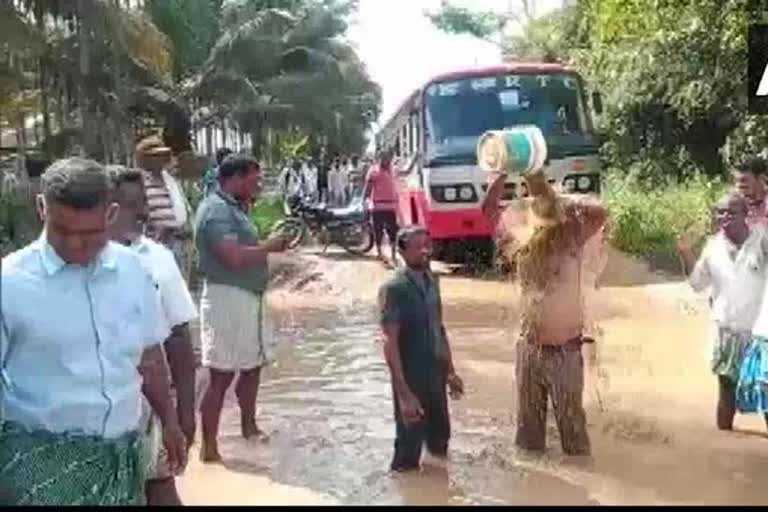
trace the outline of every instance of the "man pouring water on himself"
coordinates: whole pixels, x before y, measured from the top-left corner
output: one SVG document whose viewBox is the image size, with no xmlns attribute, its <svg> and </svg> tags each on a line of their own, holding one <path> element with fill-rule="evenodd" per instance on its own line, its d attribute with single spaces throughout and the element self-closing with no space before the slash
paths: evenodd
<svg viewBox="0 0 768 512">
<path fill-rule="evenodd" d="M 547 147 L 539 129 L 525 127 L 486 134 L 478 145 L 478 160 L 484 168 L 490 170 L 488 192 L 481 209 L 493 225 L 498 225 L 501 212 L 500 203 L 509 170 L 523 173 L 532 197 L 531 211 L 535 227 L 529 239 L 508 256 L 516 263 L 521 294 L 521 328 L 516 350 L 516 374 L 518 401 L 516 444 L 523 449 L 539 451 L 545 449 L 547 401 L 551 398 L 564 452 L 570 455 L 589 455 L 591 451 L 583 405 L 584 371 L 582 347 L 586 340 L 588 318 L 585 314 L 582 276 L 584 248 L 588 241 L 600 232 L 607 220 L 607 211 L 603 206 L 586 200 L 570 201 L 556 193 L 549 185 L 542 169 Z M 519 155 L 531 156 L 520 160 Z"/>
</svg>

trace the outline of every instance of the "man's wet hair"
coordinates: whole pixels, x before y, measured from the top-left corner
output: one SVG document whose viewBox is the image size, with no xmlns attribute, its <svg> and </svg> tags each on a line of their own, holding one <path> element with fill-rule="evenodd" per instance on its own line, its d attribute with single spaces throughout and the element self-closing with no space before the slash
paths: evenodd
<svg viewBox="0 0 768 512">
<path fill-rule="evenodd" d="M 105 204 L 109 201 L 112 188 L 110 180 L 104 167 L 95 161 L 78 157 L 73 157 L 58 160 L 49 166 L 41 177 L 41 192 L 47 201 L 56 203 L 79 210 L 89 210 Z"/>
<path fill-rule="evenodd" d="M 768 174 L 768 168 L 764 158 L 757 156 L 751 156 L 737 163 L 734 167 L 737 172 L 751 174 L 757 177 L 766 177 Z"/>
<path fill-rule="evenodd" d="M 397 238 L 397 245 L 399 250 L 403 251 L 407 248 L 408 244 L 415 236 L 422 235 L 429 235 L 429 232 L 426 227 L 418 225 L 413 225 L 402 228 L 398 233 Z"/>
<path fill-rule="evenodd" d="M 221 181 L 225 181 L 236 175 L 245 175 L 253 168 L 260 169 L 260 166 L 257 160 L 251 157 L 244 155 L 232 154 L 225 158 L 220 165 L 218 174 Z"/>
<path fill-rule="evenodd" d="M 224 147 L 226 148 L 221 148 L 216 151 L 215 160 L 216 158 L 216 165 L 219 166 L 221 165 L 225 158 L 234 153 L 231 149 Z"/>
</svg>

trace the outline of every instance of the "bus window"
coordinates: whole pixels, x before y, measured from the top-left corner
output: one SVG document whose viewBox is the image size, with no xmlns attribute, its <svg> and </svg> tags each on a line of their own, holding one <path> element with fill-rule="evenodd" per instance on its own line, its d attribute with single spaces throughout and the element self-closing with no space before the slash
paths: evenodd
<svg viewBox="0 0 768 512">
<path fill-rule="evenodd" d="M 586 116 L 582 102 L 579 82 L 571 76 L 563 74 L 546 75 L 515 75 L 454 81 L 446 84 L 435 84 L 427 88 L 425 99 L 433 133 L 432 140 L 441 141 L 458 138 L 476 137 L 489 130 L 524 124 L 536 124 L 548 135 L 575 133 L 583 134 L 587 130 Z"/>
</svg>

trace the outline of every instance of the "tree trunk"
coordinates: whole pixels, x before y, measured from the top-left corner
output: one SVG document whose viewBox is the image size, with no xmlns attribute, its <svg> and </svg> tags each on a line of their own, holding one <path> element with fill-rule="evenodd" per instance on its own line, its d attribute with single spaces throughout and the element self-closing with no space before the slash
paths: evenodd
<svg viewBox="0 0 768 512">
<path fill-rule="evenodd" d="M 45 146 L 43 150 L 44 157 L 50 161 L 52 158 L 50 147 L 50 140 L 52 131 L 50 121 L 49 88 L 49 73 L 45 58 L 44 56 L 39 59 L 39 78 L 41 95 L 41 99 L 43 139 Z M 46 27 L 42 3 L 38 2 L 35 15 L 36 19 L 37 28 L 43 40 L 46 41 Z M 37 145 L 40 146 L 39 140 Z"/>
<path fill-rule="evenodd" d="M 29 185 L 29 179 L 26 168 L 26 145 L 25 125 L 26 115 L 22 113 L 17 116 L 16 123 L 16 131 L 17 149 L 16 162 L 17 172 L 16 174 L 25 189 L 28 189 Z"/>
<path fill-rule="evenodd" d="M 98 124 L 92 103 L 89 99 L 86 89 L 86 83 L 79 83 L 78 88 L 78 105 L 80 109 L 83 134 L 82 140 L 84 153 L 88 156 L 94 155 L 99 151 Z M 90 30 L 91 24 L 89 18 L 90 14 L 87 9 L 84 0 L 78 0 L 77 4 L 78 26 L 79 60 L 80 73 L 84 81 L 87 82 L 90 74 Z"/>
<path fill-rule="evenodd" d="M 252 154 L 255 158 L 260 160 L 262 156 L 263 152 L 262 142 L 262 130 L 261 123 L 259 123 L 251 129 L 250 138 L 251 136 L 251 150 Z"/>
</svg>

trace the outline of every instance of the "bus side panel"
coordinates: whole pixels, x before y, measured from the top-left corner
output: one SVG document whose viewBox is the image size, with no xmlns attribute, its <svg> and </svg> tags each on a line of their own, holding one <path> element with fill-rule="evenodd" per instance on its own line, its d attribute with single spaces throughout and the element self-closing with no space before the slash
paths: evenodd
<svg viewBox="0 0 768 512">
<path fill-rule="evenodd" d="M 489 223 L 479 208 L 447 210 L 436 210 L 430 208 L 428 199 L 423 189 L 410 188 L 402 190 L 400 198 L 400 220 L 406 226 L 417 224 L 422 225 L 428 228 L 433 239 L 444 241 L 458 241 L 469 238 L 473 239 L 491 237 L 492 229 Z"/>
<path fill-rule="evenodd" d="M 407 188 L 401 191 L 399 205 L 401 222 L 404 226 L 419 225 L 428 226 L 428 212 L 426 195 L 424 189 L 412 188 Z"/>
<path fill-rule="evenodd" d="M 428 225 L 432 238 L 436 240 L 457 240 L 483 238 L 488 238 L 492 237 L 493 229 L 479 207 L 470 209 L 444 210 L 430 210 L 428 216 L 429 220 Z"/>
</svg>

